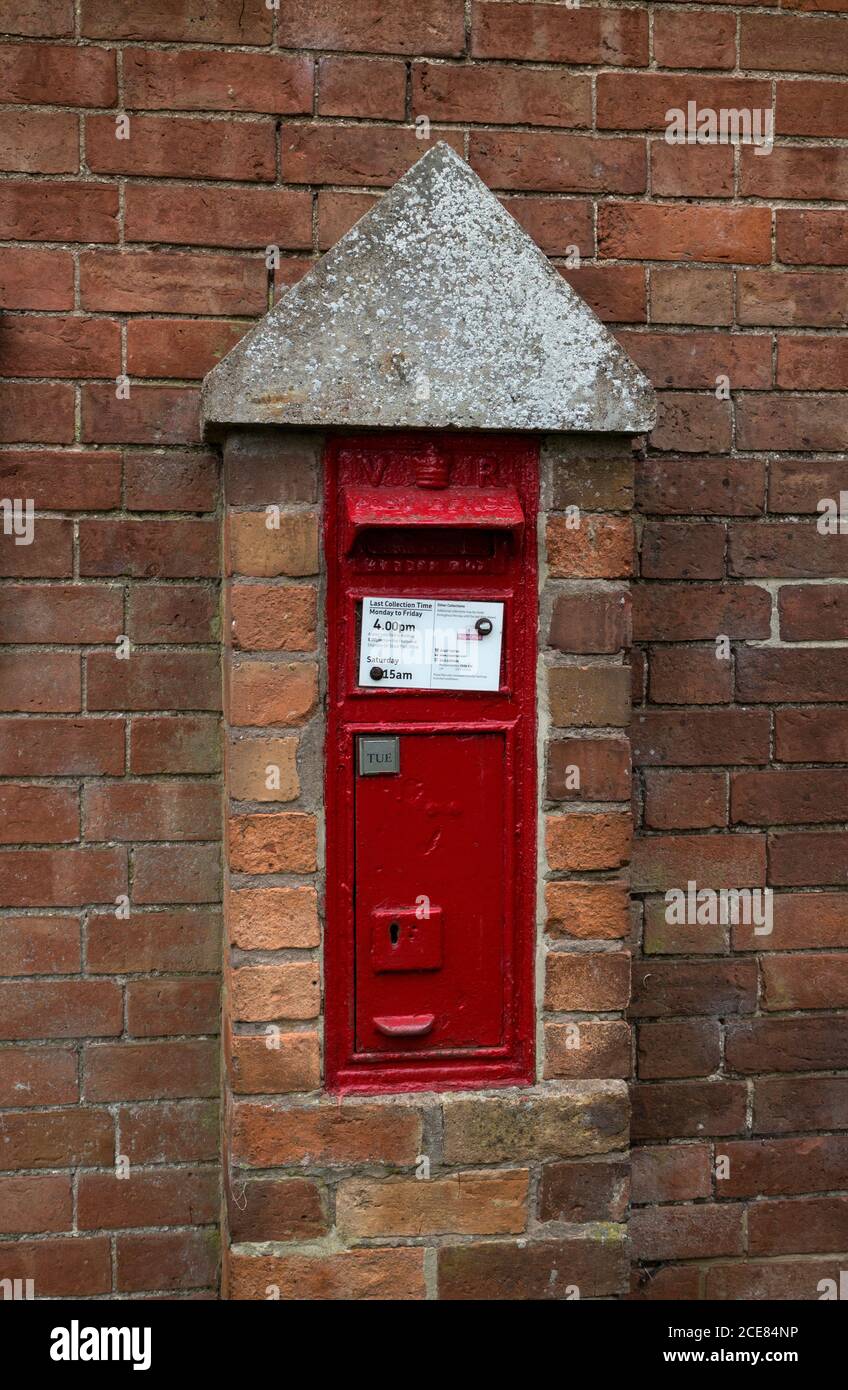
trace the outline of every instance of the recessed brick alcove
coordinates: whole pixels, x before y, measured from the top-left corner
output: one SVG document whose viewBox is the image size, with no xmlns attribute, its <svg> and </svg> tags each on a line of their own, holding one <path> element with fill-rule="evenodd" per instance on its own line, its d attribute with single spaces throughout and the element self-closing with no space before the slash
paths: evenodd
<svg viewBox="0 0 848 1390">
<path fill-rule="evenodd" d="M 600 325 L 452 151 L 442 146 L 429 155 L 207 379 L 203 398 L 207 427 L 223 441 L 225 468 L 225 685 L 227 825 L 225 1063 L 226 1069 L 227 1297 L 350 1297 L 620 1297 L 629 1284 L 626 1229 L 629 1189 L 629 959 L 630 759 L 629 578 L 632 572 L 632 435 L 651 424 L 651 390 Z M 322 511 L 329 446 L 369 427 L 375 449 L 402 430 L 407 449 L 437 449 L 444 425 L 466 428 L 465 449 L 486 449 L 481 428 L 524 430 L 539 485 L 538 696 L 538 873 L 536 878 L 533 1078 L 529 1084 L 425 1089 L 399 1085 L 379 1093 L 337 1094 L 326 1084 L 327 1020 L 322 1003 L 332 890 L 326 879 L 328 825 L 323 797 L 328 663 L 335 649 L 326 625 Z M 441 314 L 439 353 L 426 346 L 433 302 Z M 513 263 L 509 301 L 488 295 Z M 458 210 L 469 241 L 447 235 Z M 476 282 L 463 292 L 467 258 L 475 264 Z"/>
</svg>

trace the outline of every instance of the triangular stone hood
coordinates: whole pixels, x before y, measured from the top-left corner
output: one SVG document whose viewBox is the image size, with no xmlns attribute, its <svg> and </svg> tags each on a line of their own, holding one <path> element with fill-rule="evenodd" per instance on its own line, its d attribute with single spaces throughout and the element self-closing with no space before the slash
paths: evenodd
<svg viewBox="0 0 848 1390">
<path fill-rule="evenodd" d="M 256 326 L 227 355 L 204 380 L 202 411 L 207 433 L 228 425 L 272 425 L 616 432 L 639 433 L 651 428 L 656 414 L 652 386 L 603 325 L 472 170 L 446 143 L 431 148 Z"/>
</svg>

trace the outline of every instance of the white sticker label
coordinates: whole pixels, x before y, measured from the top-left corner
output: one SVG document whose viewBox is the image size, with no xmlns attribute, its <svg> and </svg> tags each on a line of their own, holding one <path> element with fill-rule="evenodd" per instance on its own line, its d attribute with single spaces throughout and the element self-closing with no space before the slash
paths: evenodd
<svg viewBox="0 0 848 1390">
<path fill-rule="evenodd" d="M 503 628 L 503 602 L 377 597 L 363 598 L 359 672 L 360 686 L 401 686 L 411 689 L 498 690 L 500 682 L 500 664 Z"/>
</svg>

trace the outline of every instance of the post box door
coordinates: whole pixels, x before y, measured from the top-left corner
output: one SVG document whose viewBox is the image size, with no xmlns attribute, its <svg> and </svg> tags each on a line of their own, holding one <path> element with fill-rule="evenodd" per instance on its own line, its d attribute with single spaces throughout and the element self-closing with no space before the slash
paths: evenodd
<svg viewBox="0 0 848 1390">
<path fill-rule="evenodd" d="M 498 1046 L 504 1037 L 504 937 L 509 928 L 509 903 L 504 889 L 509 849 L 506 840 L 506 738 L 504 732 L 404 732 L 397 737 L 396 771 L 373 775 L 356 759 L 355 836 L 356 1041 L 358 1050 L 402 1054 Z"/>
</svg>

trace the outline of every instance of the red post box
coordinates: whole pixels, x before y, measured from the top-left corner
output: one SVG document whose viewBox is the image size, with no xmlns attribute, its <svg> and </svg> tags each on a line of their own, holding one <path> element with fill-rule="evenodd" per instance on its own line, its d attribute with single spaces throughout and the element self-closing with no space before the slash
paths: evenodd
<svg viewBox="0 0 848 1390">
<path fill-rule="evenodd" d="M 327 824 L 326 1049 L 328 1085 L 344 1092 L 528 1083 L 533 1073 L 533 929 L 535 912 L 536 822 L 535 690 L 536 686 L 538 447 L 524 437 L 424 434 L 336 438 L 327 447 L 325 525 L 328 639 Z"/>
</svg>

